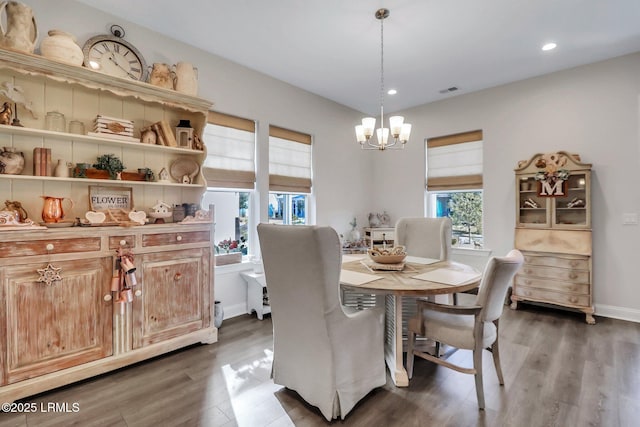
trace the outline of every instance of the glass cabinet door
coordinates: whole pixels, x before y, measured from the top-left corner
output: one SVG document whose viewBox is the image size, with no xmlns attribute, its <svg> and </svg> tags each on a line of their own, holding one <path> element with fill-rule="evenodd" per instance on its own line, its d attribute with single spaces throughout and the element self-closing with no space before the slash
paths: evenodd
<svg viewBox="0 0 640 427">
<path fill-rule="evenodd" d="M 550 223 L 549 212 L 547 208 L 549 202 L 548 198 L 538 196 L 537 188 L 538 184 L 533 175 L 520 175 L 518 181 L 518 201 L 517 226 L 524 225 L 531 227 L 549 227 Z"/>
<path fill-rule="evenodd" d="M 587 205 L 589 199 L 590 177 L 589 172 L 573 172 L 569 177 L 566 183 L 566 189 L 565 196 L 553 197 L 554 209 L 552 217 L 552 222 L 554 226 L 560 226 L 563 228 L 590 228 L 590 222 L 589 207 Z"/>
</svg>

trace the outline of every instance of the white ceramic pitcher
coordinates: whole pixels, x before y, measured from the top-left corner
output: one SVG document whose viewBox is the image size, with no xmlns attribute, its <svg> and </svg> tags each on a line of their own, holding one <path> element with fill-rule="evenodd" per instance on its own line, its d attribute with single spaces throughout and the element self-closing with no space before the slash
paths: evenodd
<svg viewBox="0 0 640 427">
<path fill-rule="evenodd" d="M 7 48 L 30 53 L 34 53 L 35 44 L 38 37 L 38 31 L 34 15 L 32 9 L 28 6 L 22 3 L 15 1 L 4 1 L 0 3 L 0 46 Z M 5 11 L 6 13 L 6 29 L 3 24 Z"/>
<path fill-rule="evenodd" d="M 191 63 L 185 62 L 179 62 L 174 65 L 175 73 L 175 90 L 179 92 L 194 96 L 196 96 L 198 91 L 198 78 L 197 69 Z"/>
</svg>

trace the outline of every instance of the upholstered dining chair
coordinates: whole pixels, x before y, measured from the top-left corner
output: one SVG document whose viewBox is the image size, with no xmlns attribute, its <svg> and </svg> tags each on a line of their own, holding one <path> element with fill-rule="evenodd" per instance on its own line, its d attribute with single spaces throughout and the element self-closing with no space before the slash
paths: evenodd
<svg viewBox="0 0 640 427">
<path fill-rule="evenodd" d="M 272 377 L 274 382 L 295 391 L 308 403 L 317 407 L 328 421 L 338 417 L 344 418 L 364 396 L 374 389 L 387 383 L 384 356 L 384 313 L 382 307 L 360 310 L 343 306 L 340 299 L 341 246 L 337 232 L 331 227 L 258 224 L 258 233 L 272 314 L 274 347 Z"/>
<path fill-rule="evenodd" d="M 412 256 L 443 260 L 449 260 L 451 253 L 452 229 L 451 219 L 447 217 L 441 218 L 405 217 L 398 220 L 395 227 L 395 245 L 401 245 L 405 246 L 407 253 Z"/>
<path fill-rule="evenodd" d="M 441 260 L 449 260 L 451 255 L 452 227 L 451 219 L 447 217 L 436 218 L 414 217 L 402 217 L 397 222 L 395 226 L 395 245 L 401 245 L 405 246 L 407 254 L 411 256 Z M 405 330 L 408 320 L 416 314 L 417 310 L 416 297 L 406 297 L 397 297 L 402 299 L 403 321 L 403 327 Z"/>
<path fill-rule="evenodd" d="M 418 301 L 418 315 L 411 319 L 408 326 L 409 336 L 407 351 L 407 370 L 410 379 L 413 375 L 414 355 L 460 372 L 474 375 L 479 409 L 484 409 L 485 405 L 483 388 L 482 367 L 483 348 L 492 352 L 494 364 L 500 385 L 504 384 L 499 355 L 499 319 L 503 311 L 505 296 L 514 276 L 523 263 L 523 255 L 515 248 L 504 257 L 492 257 L 486 266 L 474 305 L 470 306 L 440 304 L 428 301 Z M 458 349 L 473 350 L 473 368 L 468 368 L 456 365 L 444 359 L 416 349 L 415 343 L 417 335 L 429 338 Z"/>
</svg>

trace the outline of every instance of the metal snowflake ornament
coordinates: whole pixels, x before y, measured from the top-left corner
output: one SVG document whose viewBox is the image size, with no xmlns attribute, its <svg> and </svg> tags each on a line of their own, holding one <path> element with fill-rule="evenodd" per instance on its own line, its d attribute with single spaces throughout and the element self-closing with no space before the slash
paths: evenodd
<svg viewBox="0 0 640 427">
<path fill-rule="evenodd" d="M 46 268 L 42 269 L 36 269 L 40 276 L 36 282 L 41 282 L 45 283 L 50 287 L 54 281 L 58 281 L 62 280 L 61 275 L 60 277 L 61 268 L 54 267 L 52 264 L 48 264 Z"/>
</svg>

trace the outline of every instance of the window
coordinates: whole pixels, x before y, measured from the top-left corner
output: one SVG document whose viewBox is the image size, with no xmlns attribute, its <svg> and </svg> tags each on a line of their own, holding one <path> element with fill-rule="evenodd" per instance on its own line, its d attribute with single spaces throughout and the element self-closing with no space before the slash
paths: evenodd
<svg viewBox="0 0 640 427">
<path fill-rule="evenodd" d="M 311 176 L 311 136 L 301 133 L 273 126 L 269 127 L 269 187 L 270 191 L 268 209 L 269 222 L 274 223 L 298 225 L 308 224 L 308 206 L 312 183 Z"/>
<path fill-rule="evenodd" d="M 224 241 L 230 241 L 229 252 L 242 252 L 245 256 L 249 253 L 252 231 L 256 227 L 251 227 L 251 209 L 255 184 L 255 122 L 249 120 L 209 111 L 208 122 L 205 127 L 203 140 L 207 149 L 207 156 L 203 165 L 203 174 L 207 182 L 207 190 L 203 196 L 202 205 L 215 204 L 216 239 L 215 246 L 217 251 L 227 251 Z"/>
<path fill-rule="evenodd" d="M 427 139 L 427 204 L 429 217 L 451 217 L 453 229 L 454 246 L 473 248 L 482 248 L 484 243 L 482 224 L 482 130 Z"/>
<path fill-rule="evenodd" d="M 299 225 L 303 225 L 307 224 L 307 194 L 291 194 L 270 192 L 268 209 L 269 217 L 269 223 Z"/>
</svg>

